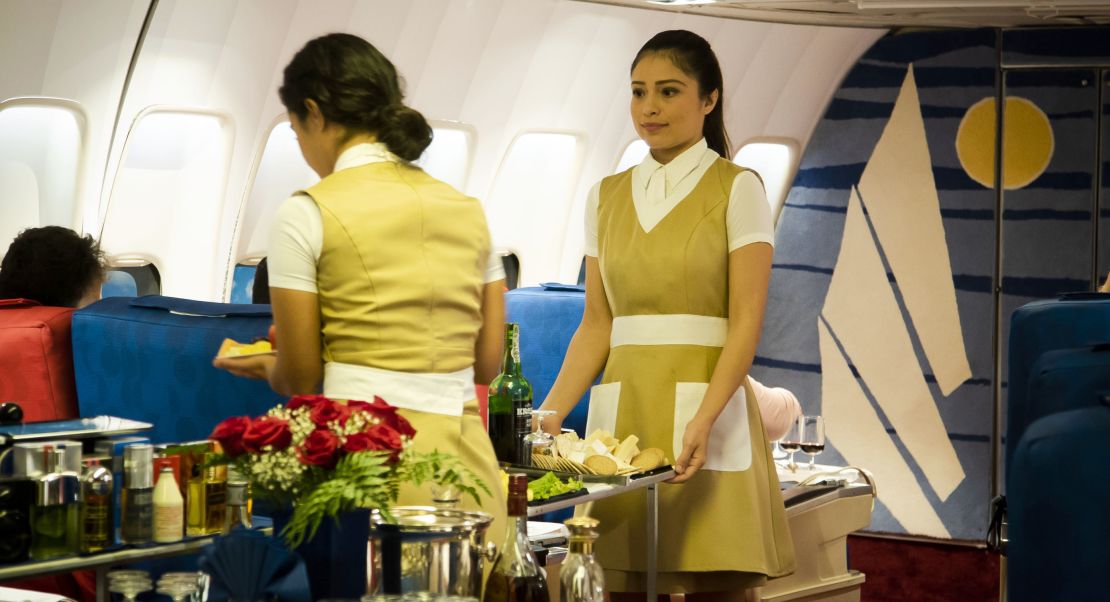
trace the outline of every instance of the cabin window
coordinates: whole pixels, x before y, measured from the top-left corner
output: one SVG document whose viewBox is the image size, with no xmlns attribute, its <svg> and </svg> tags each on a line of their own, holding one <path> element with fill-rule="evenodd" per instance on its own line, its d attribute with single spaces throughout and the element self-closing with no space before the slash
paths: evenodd
<svg viewBox="0 0 1110 602">
<path fill-rule="evenodd" d="M 796 165 L 798 153 L 798 145 L 791 139 L 754 139 L 743 145 L 736 153 L 733 160 L 735 164 L 755 170 L 760 175 L 765 187 L 769 204 L 776 221 L 782 204 L 789 190 L 790 181 Z"/>
<path fill-rule="evenodd" d="M 520 262 L 518 256 L 513 253 L 507 253 L 502 256 L 502 261 L 505 272 L 506 287 L 509 291 L 518 288 L 520 269 Z"/>
<path fill-rule="evenodd" d="M 461 191 L 466 189 L 471 159 L 476 139 L 476 133 L 473 127 L 467 124 L 454 122 L 432 121 L 433 138 L 431 143 L 420 158 L 415 163 L 432 176 L 445 182 Z"/>
<path fill-rule="evenodd" d="M 122 266 L 108 270 L 105 281 L 101 288 L 101 297 L 132 297 L 146 295 L 159 294 L 161 286 L 161 280 L 157 269 L 151 264 L 136 266 Z"/>
<path fill-rule="evenodd" d="M 641 163 L 646 156 L 649 150 L 648 146 L 643 140 L 637 139 L 628 144 L 620 158 L 614 173 L 619 173 L 624 171 Z"/>
<path fill-rule="evenodd" d="M 220 228 L 213 226 L 223 222 L 223 204 L 232 138 L 233 124 L 228 116 L 199 110 L 150 108 L 140 113 L 126 140 L 106 212 L 101 242 L 113 266 L 153 264 L 160 272 L 163 295 L 213 300 L 219 299 L 217 282 L 224 269 L 218 263 L 220 256 Z"/>
<path fill-rule="evenodd" d="M 268 251 L 268 237 L 278 206 L 296 191 L 305 189 L 318 182 L 319 178 L 306 163 L 301 153 L 294 133 L 287 120 L 281 120 L 273 126 L 258 159 L 258 165 L 246 203 L 241 213 L 239 236 L 235 256 L 231 259 L 237 267 L 232 284 L 232 298 L 236 293 L 239 266 L 256 264 Z M 251 290 L 247 286 L 247 299 Z"/>
<path fill-rule="evenodd" d="M 0 258 L 4 255 L 13 238 L 24 228 L 46 225 L 58 225 L 80 229 L 77 197 L 79 168 L 83 147 L 84 114 L 75 102 L 51 99 L 18 99 L 0 103 Z"/>
<path fill-rule="evenodd" d="M 257 269 L 257 263 L 240 263 L 234 267 L 230 298 L 230 302 L 236 304 L 249 304 L 253 303 L 253 291 Z"/>
<path fill-rule="evenodd" d="M 534 131 L 518 134 L 504 156 L 493 183 L 487 207 L 493 239 L 501 246 L 513 249 L 520 259 L 521 269 L 518 285 L 527 286 L 552 278 L 558 273 L 574 193 L 578 184 L 580 166 L 585 145 L 583 136 L 571 133 Z"/>
</svg>

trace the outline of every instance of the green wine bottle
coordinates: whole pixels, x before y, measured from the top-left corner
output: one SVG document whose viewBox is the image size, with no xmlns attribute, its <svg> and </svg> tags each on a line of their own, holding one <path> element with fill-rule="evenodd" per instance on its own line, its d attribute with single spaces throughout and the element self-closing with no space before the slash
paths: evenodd
<svg viewBox="0 0 1110 602">
<path fill-rule="evenodd" d="M 532 387 L 523 375 L 520 359 L 519 342 L 519 325 L 510 322 L 506 325 L 505 346 L 501 372 L 490 384 L 488 412 L 489 422 L 489 433 L 498 461 L 529 465 L 531 459 L 527 457 L 523 438 L 530 432 L 531 415 L 533 400 Z"/>
</svg>

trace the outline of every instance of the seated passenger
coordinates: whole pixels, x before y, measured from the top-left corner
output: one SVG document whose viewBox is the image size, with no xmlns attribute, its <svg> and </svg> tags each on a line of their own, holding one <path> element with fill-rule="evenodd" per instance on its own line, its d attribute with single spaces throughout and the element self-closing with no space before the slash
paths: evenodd
<svg viewBox="0 0 1110 602">
<path fill-rule="evenodd" d="M 46 306 L 81 308 L 99 299 L 101 286 L 105 276 L 104 255 L 97 242 L 89 235 L 82 236 L 68 228 L 56 226 L 23 229 L 10 246 L 0 265 L 0 299 L 22 298 L 32 300 Z"/>
<path fill-rule="evenodd" d="M 782 439 L 787 433 L 797 418 L 803 413 L 799 402 L 794 394 L 785 388 L 777 387 L 773 388 L 765 386 L 749 375 L 749 380 L 754 392 L 769 442 Z"/>
</svg>

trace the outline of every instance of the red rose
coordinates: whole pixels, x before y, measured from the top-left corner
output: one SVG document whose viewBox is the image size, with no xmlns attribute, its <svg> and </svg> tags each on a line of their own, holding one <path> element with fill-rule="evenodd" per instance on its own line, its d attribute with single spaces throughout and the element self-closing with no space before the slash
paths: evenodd
<svg viewBox="0 0 1110 602">
<path fill-rule="evenodd" d="M 229 418 L 219 423 L 214 429 L 208 438 L 219 443 L 227 456 L 233 458 L 242 454 L 246 451 L 243 445 L 243 436 L 251 422 L 251 418 L 244 416 L 238 416 Z"/>
<path fill-rule="evenodd" d="M 402 440 L 400 434 L 395 430 L 383 424 L 370 426 L 366 431 L 348 436 L 344 448 L 347 452 L 352 453 L 363 451 L 391 451 L 390 463 L 395 462 L 399 457 L 402 447 Z"/>
<path fill-rule="evenodd" d="M 376 395 L 372 403 L 361 401 L 349 401 L 347 405 L 352 410 L 361 410 L 368 413 L 403 436 L 411 438 L 417 433 L 407 419 L 397 413 L 398 408 L 390 405 Z"/>
<path fill-rule="evenodd" d="M 301 464 L 333 468 L 338 460 L 338 452 L 340 448 L 340 440 L 334 433 L 325 429 L 317 429 L 307 437 L 299 450 L 299 457 Z"/>
<path fill-rule="evenodd" d="M 303 406 L 313 407 L 321 403 L 331 401 L 323 395 L 303 395 L 292 397 L 286 405 L 286 408 L 290 410 L 294 410 Z"/>
<path fill-rule="evenodd" d="M 336 421 L 344 424 L 351 411 L 346 405 L 330 400 L 326 400 L 313 404 L 310 409 L 310 418 L 317 427 L 325 427 L 331 422 Z"/>
<path fill-rule="evenodd" d="M 242 445 L 245 450 L 254 453 L 264 453 L 264 446 L 271 446 L 271 451 L 280 451 L 286 449 L 291 443 L 292 435 L 286 420 L 270 416 L 262 416 L 253 420 L 242 437 Z"/>
</svg>

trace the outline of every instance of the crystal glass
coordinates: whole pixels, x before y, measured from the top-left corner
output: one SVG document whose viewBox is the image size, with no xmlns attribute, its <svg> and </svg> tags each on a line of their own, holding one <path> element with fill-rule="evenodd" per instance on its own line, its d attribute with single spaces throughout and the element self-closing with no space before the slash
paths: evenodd
<svg viewBox="0 0 1110 602">
<path fill-rule="evenodd" d="M 206 573 L 200 572 L 168 572 L 163 574 L 159 581 L 159 583 L 177 580 L 187 583 L 191 583 L 195 586 L 195 590 L 189 598 L 190 602 L 199 602 L 203 599 L 204 593 L 207 588 L 207 583 L 208 577 Z"/>
<path fill-rule="evenodd" d="M 555 414 L 555 411 L 545 410 L 537 410 L 533 409 L 531 412 L 532 418 L 532 431 L 524 437 L 525 449 L 529 451 L 528 457 L 530 465 L 532 455 L 553 455 L 552 447 L 554 443 L 554 437 L 543 430 L 542 425 L 543 418 Z"/>
<path fill-rule="evenodd" d="M 823 419 L 820 415 L 813 416 L 803 416 L 798 420 L 801 424 L 801 428 L 800 447 L 802 452 L 810 456 L 810 461 L 808 468 L 812 471 L 815 467 L 815 457 L 823 451 L 825 443 L 825 439 Z"/>
<path fill-rule="evenodd" d="M 124 578 L 142 578 L 150 580 L 150 576 L 149 571 L 132 569 L 120 569 L 109 571 L 106 575 L 109 580 Z"/>
<path fill-rule="evenodd" d="M 148 578 L 133 576 L 119 576 L 114 578 L 109 577 L 108 586 L 108 591 L 115 593 L 122 594 L 124 602 L 134 602 L 139 594 L 152 590 L 152 581 Z"/>
<path fill-rule="evenodd" d="M 794 455 L 801 448 L 803 420 L 806 416 L 799 416 L 791 426 L 791 428 L 783 438 L 780 444 L 782 449 L 789 454 L 789 459 L 787 468 L 793 472 L 797 470 L 797 465 L 794 460 Z"/>
<path fill-rule="evenodd" d="M 197 581 L 196 574 L 194 573 L 188 578 L 183 578 L 164 575 L 158 582 L 157 593 L 169 596 L 176 602 L 186 602 L 197 590 Z"/>
</svg>

